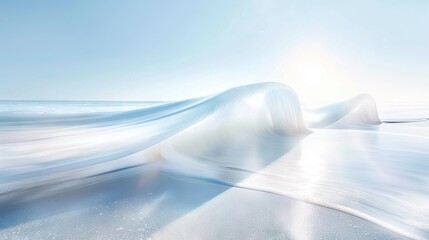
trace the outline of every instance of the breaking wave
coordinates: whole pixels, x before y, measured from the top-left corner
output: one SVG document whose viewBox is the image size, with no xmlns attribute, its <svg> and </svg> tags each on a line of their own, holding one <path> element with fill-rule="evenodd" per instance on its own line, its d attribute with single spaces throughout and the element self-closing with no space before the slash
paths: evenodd
<svg viewBox="0 0 429 240">
<path fill-rule="evenodd" d="M 363 94 L 348 100 L 323 106 L 316 108 L 306 110 L 305 113 L 307 117 L 307 122 L 310 127 L 320 128 L 327 127 L 340 127 L 363 126 L 378 125 L 382 123 L 379 118 L 375 101 L 371 95 Z"/>
<path fill-rule="evenodd" d="M 220 109 L 225 108 L 244 98 L 261 92 L 266 95 L 265 103 L 268 108 L 269 115 L 265 122 L 260 122 L 259 126 L 283 134 L 299 134 L 307 131 L 303 120 L 298 99 L 292 89 L 285 85 L 277 83 L 265 83 L 237 87 L 212 96 L 205 97 L 163 104 L 155 106 L 131 111 L 110 113 L 61 115 L 37 114 L 19 115 L 15 114 L 3 115 L 0 120 L 1 132 L 1 143 L 3 148 L 8 149 L 1 157 L 0 161 L 6 166 L 2 167 L 0 174 L 0 180 L 4 183 L 30 177 L 46 176 L 48 174 L 57 174 L 63 171 L 69 171 L 118 159 L 136 153 L 156 144 L 205 119 Z"/>
</svg>

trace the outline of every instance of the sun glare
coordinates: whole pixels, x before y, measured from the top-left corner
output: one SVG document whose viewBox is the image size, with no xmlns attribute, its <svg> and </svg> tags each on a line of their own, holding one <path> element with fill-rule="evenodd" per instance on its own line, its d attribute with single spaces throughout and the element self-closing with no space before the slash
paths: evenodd
<svg viewBox="0 0 429 240">
<path fill-rule="evenodd" d="M 298 73 L 300 78 L 303 82 L 305 84 L 311 87 L 319 85 L 322 81 L 323 75 L 322 68 L 319 64 L 312 62 L 306 62 L 308 63 L 303 63 L 299 66 Z"/>
<path fill-rule="evenodd" d="M 346 92 L 351 89 L 351 87 L 347 77 L 342 73 L 337 64 L 338 60 L 328 51 L 319 44 L 314 42 L 307 42 L 299 45 L 291 52 L 288 55 L 282 69 L 284 82 L 292 87 L 304 101 L 309 102 L 329 101 L 341 99 Z M 342 92 L 338 90 L 342 88 Z"/>
</svg>

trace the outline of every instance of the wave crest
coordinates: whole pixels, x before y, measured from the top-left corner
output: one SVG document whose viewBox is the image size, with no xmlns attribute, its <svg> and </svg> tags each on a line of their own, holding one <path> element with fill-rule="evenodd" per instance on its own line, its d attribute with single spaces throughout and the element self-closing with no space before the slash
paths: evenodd
<svg viewBox="0 0 429 240">
<path fill-rule="evenodd" d="M 306 117 L 306 121 L 309 127 L 316 128 L 332 127 L 339 128 L 364 127 L 381 124 L 378 114 L 376 103 L 373 97 L 367 94 L 362 94 L 345 101 L 334 103 L 311 109 L 304 110 L 304 114 Z"/>
</svg>

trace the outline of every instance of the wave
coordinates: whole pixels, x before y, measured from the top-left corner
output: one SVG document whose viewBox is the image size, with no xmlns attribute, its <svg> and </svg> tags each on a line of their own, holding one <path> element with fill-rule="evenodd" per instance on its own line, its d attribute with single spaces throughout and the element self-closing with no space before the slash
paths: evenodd
<svg viewBox="0 0 429 240">
<path fill-rule="evenodd" d="M 216 95 L 163 104 L 137 110 L 113 113 L 77 114 L 73 115 L 43 114 L 20 115 L 14 114 L 2 115 L 0 119 L 2 147 L 9 149 L 2 155 L 0 161 L 8 164 L 0 170 L 0 179 L 2 183 L 23 179 L 39 177 L 66 171 L 70 171 L 118 159 L 136 153 L 156 144 L 205 119 L 215 112 L 247 97 L 262 93 L 266 95 L 265 104 L 269 113 L 265 122 L 258 122 L 258 127 L 269 129 L 280 134 L 299 134 L 307 132 L 302 116 L 299 101 L 293 90 L 284 84 L 274 83 L 262 83 L 233 88 Z"/>
<path fill-rule="evenodd" d="M 1 137 L 0 143 L 3 148 L 9 150 L 0 155 L 0 161 L 3 165 L 0 169 L 0 182 L 7 183 L 22 179 L 35 178 L 88 167 L 93 165 L 111 161 L 131 155 L 155 145 L 211 116 L 216 112 L 224 112 L 232 109 L 236 113 L 240 111 L 232 107 L 247 98 L 257 95 L 263 95 L 261 107 L 246 111 L 256 113 L 244 120 L 243 116 L 239 116 L 241 122 L 253 123 L 248 130 L 253 131 L 260 130 L 282 135 L 304 135 L 309 133 L 307 126 L 314 128 L 325 127 L 343 122 L 349 122 L 371 125 L 380 123 L 374 101 L 369 95 L 360 95 L 350 100 L 320 107 L 316 109 L 304 111 L 305 120 L 299 100 L 293 90 L 285 84 L 268 82 L 236 87 L 214 95 L 175 102 L 162 103 L 136 110 L 120 112 L 114 112 L 62 114 L 37 113 L 31 114 L 4 114 L 0 116 Z M 241 104 L 239 108 L 243 110 L 247 108 L 245 104 Z M 224 123 L 226 119 L 221 119 L 217 122 Z"/>
<path fill-rule="evenodd" d="M 345 128 L 353 126 L 368 126 L 381 124 L 378 113 L 375 101 L 373 97 L 367 94 L 362 94 L 348 100 L 311 109 L 307 109 L 304 113 L 306 115 L 307 125 L 314 128 L 333 127 L 343 127 Z"/>
</svg>

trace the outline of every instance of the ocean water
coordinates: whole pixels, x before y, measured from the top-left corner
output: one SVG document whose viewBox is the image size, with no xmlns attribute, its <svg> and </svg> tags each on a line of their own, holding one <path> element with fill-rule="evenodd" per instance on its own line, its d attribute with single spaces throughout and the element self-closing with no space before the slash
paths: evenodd
<svg viewBox="0 0 429 240">
<path fill-rule="evenodd" d="M 317 106 L 302 106 L 294 90 L 280 83 L 261 83 L 234 88 L 215 95 L 175 102 L 54 102 L 6 101 L 0 102 L 0 236 L 5 239 L 407 239 L 428 239 L 429 235 L 429 111 L 426 105 L 378 105 L 370 95 L 360 95 L 344 101 Z"/>
</svg>

